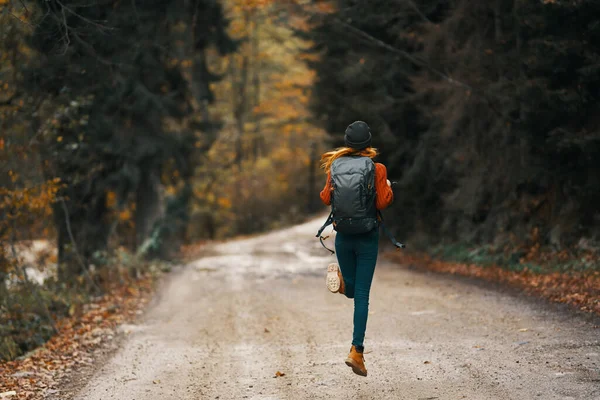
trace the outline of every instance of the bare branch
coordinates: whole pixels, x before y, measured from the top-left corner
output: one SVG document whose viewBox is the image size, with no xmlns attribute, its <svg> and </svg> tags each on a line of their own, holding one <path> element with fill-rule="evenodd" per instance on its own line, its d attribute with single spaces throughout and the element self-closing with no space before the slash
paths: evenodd
<svg viewBox="0 0 600 400">
<path fill-rule="evenodd" d="M 28 22 L 23 20 L 10 11 L 8 11 L 8 14 L 17 20 L 21 23 L 30 27 L 34 27 L 34 25 L 33 25 Z"/>
<path fill-rule="evenodd" d="M 102 31 L 107 30 L 113 30 L 115 29 L 101 24 L 97 22 L 89 19 L 76 12 L 72 9 L 66 6 L 59 0 L 55 0 L 61 7 L 64 14 L 64 10 L 68 11 L 70 13 L 80 19 L 94 26 L 100 30 Z"/>
<path fill-rule="evenodd" d="M 64 36 L 66 40 L 65 47 L 63 52 L 63 56 L 67 51 L 70 43 L 69 28 L 66 18 L 65 8 L 63 7 L 61 10 L 62 15 L 63 19 L 64 29 Z"/>
<path fill-rule="evenodd" d="M 500 111 L 489 96 L 482 89 L 474 87 L 468 84 L 453 78 L 446 73 L 442 72 L 430 65 L 427 61 L 411 55 L 407 52 L 397 48 L 374 37 L 368 33 L 345 22 L 337 18 L 333 18 L 335 22 L 344 26 L 356 34 L 379 45 L 381 47 L 400 55 L 411 62 L 415 65 L 426 69 L 451 84 L 468 90 L 472 93 L 478 95 L 483 98 L 490 109 L 499 116 L 506 120 L 515 123 L 519 121 Z"/>
<path fill-rule="evenodd" d="M 454 85 L 462 87 L 472 91 L 473 87 L 468 84 L 457 80 L 431 66 L 428 62 L 419 58 L 415 57 L 403 50 L 397 48 L 376 38 L 368 33 L 348 23 L 337 18 L 334 18 L 335 22 L 344 26 L 363 38 L 367 39 L 390 51 L 400 55 L 410 61 L 417 66 L 425 68 L 439 77 Z"/>
<path fill-rule="evenodd" d="M 425 22 L 432 24 L 432 22 L 418 7 L 412 0 L 401 0 L 399 1 L 404 1 L 410 5 L 413 9 L 422 19 Z"/>
<path fill-rule="evenodd" d="M 114 66 L 119 64 L 117 64 L 112 62 L 103 58 L 103 57 L 99 56 L 93 47 L 93 46 L 83 40 L 79 35 L 72 31 L 71 32 L 71 36 L 85 48 L 91 56 L 95 57 L 99 62 L 105 65 L 110 66 Z"/>
<path fill-rule="evenodd" d="M 25 4 L 23 0 L 19 0 L 19 1 L 21 4 L 26 13 L 26 15 L 29 15 L 30 14 L 29 10 Z"/>
</svg>

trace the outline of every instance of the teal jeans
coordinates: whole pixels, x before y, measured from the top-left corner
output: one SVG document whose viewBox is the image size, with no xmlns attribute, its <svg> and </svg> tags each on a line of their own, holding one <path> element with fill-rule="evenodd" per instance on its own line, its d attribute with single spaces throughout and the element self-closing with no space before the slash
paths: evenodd
<svg viewBox="0 0 600 400">
<path fill-rule="evenodd" d="M 345 285 L 345 293 L 346 297 L 354 299 L 354 315 L 353 320 L 354 324 L 353 339 L 352 344 L 362 349 L 364 340 L 368 316 L 369 296 L 378 254 L 379 230 L 376 228 L 369 233 L 352 235 L 337 233 L 335 241 L 335 247 L 338 261 Z"/>
</svg>

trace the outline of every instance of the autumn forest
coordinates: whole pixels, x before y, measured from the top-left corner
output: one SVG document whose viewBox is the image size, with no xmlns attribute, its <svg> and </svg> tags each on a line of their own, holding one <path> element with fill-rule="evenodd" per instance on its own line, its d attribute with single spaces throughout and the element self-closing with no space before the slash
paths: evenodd
<svg viewBox="0 0 600 400">
<path fill-rule="evenodd" d="M 62 320 L 83 315 L 87 304 L 123 290 L 136 296 L 174 265 L 201 254 L 203 244 L 285 228 L 328 212 L 318 199 L 325 179 L 318 162 L 323 151 L 343 145 L 344 128 L 354 120 L 367 121 L 395 189 L 395 203 L 385 213 L 387 224 L 409 246 L 399 262 L 424 263 L 435 269 L 468 265 L 480 267 L 465 274 L 486 275 L 486 266 L 528 282 L 544 278 L 552 298 L 600 314 L 600 228 L 600 35 L 600 1 L 516 0 L 469 1 L 455 0 L 0 0 L 0 360 L 13 360 L 42 345 L 60 330 Z M 567 286 L 580 295 L 570 298 L 554 289 Z"/>
</svg>

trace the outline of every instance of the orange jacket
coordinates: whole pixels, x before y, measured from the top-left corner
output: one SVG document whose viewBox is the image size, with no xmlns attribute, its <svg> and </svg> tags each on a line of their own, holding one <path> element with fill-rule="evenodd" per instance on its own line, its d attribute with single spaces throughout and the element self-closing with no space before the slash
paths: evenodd
<svg viewBox="0 0 600 400">
<path fill-rule="evenodd" d="M 375 163 L 375 178 L 376 200 L 376 206 L 377 210 L 382 210 L 388 207 L 393 201 L 393 192 L 390 186 L 387 185 L 387 169 L 382 163 Z M 320 193 L 320 198 L 325 205 L 331 205 L 331 193 L 333 189 L 331 185 L 331 177 L 329 172 L 327 175 L 327 180 L 324 188 Z"/>
</svg>

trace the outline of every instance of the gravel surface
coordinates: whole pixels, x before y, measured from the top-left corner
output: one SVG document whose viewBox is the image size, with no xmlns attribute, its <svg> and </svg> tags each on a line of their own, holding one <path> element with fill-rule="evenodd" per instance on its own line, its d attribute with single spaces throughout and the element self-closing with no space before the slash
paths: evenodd
<svg viewBox="0 0 600 400">
<path fill-rule="evenodd" d="M 352 330 L 352 302 L 341 295 L 329 293 L 325 287 L 325 266 L 335 258 L 321 248 L 314 235 L 322 220 L 316 220 L 290 229 L 252 238 L 211 245 L 205 256 L 172 275 L 157 295 L 153 305 L 138 325 L 122 327 L 128 333 L 117 352 L 100 367 L 75 398 L 83 400 L 244 399 L 526 399 L 600 399 L 600 332 L 593 319 L 511 292 L 450 277 L 414 271 L 380 260 L 372 289 L 365 358 L 369 376 L 365 378 L 354 375 L 344 362 L 350 346 Z"/>
</svg>

